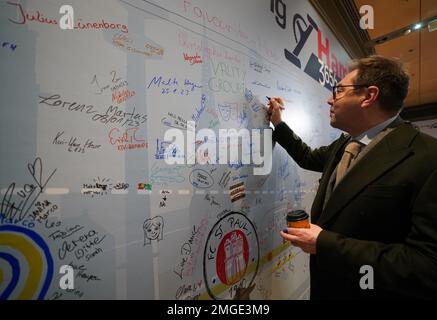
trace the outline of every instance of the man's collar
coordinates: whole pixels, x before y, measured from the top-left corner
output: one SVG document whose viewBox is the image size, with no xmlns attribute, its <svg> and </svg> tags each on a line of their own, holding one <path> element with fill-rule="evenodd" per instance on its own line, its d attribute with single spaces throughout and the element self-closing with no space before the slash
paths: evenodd
<svg viewBox="0 0 437 320">
<path fill-rule="evenodd" d="M 396 114 L 395 116 L 390 118 L 379 124 L 373 127 L 359 135 L 355 137 L 353 137 L 353 140 L 359 141 L 361 143 L 367 146 L 375 137 L 377 135 L 386 128 L 399 117 Z"/>
</svg>

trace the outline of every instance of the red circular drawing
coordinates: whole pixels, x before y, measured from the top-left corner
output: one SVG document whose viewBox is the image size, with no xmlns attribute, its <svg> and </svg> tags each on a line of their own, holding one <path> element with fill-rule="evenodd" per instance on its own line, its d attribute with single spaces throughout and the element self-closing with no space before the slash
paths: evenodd
<svg viewBox="0 0 437 320">
<path fill-rule="evenodd" d="M 218 248 L 216 263 L 216 271 L 221 282 L 227 285 L 232 285 L 241 280 L 244 276 L 248 265 L 249 255 L 249 247 L 247 239 L 244 233 L 239 230 L 233 230 L 224 236 L 219 245 Z"/>
</svg>

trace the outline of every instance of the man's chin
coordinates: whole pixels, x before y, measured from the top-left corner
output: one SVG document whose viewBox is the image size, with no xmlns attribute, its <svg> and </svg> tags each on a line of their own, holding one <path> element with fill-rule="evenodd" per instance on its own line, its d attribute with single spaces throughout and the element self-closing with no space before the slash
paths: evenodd
<svg viewBox="0 0 437 320">
<path fill-rule="evenodd" d="M 337 128 L 337 126 L 335 121 L 336 120 L 332 118 L 334 117 L 331 117 L 330 122 L 331 127 L 336 128 Z"/>
</svg>

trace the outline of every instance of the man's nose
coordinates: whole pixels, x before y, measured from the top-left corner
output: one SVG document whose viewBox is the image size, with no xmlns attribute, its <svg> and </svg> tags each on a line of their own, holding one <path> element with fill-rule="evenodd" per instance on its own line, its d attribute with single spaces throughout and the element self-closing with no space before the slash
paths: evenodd
<svg viewBox="0 0 437 320">
<path fill-rule="evenodd" d="M 334 100 L 332 96 L 328 99 L 327 103 L 331 106 L 334 104 Z"/>
</svg>

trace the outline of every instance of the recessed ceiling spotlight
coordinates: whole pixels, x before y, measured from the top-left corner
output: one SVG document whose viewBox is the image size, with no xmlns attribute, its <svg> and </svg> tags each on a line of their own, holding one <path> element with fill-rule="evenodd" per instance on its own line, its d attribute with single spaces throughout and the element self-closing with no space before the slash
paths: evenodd
<svg viewBox="0 0 437 320">
<path fill-rule="evenodd" d="M 416 24 L 415 24 L 413 28 L 414 30 L 418 30 L 422 28 L 423 24 L 422 26 L 422 23 L 418 23 Z"/>
</svg>

